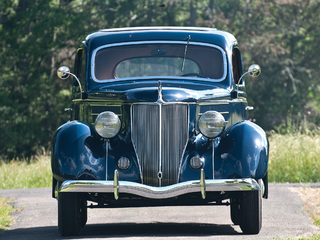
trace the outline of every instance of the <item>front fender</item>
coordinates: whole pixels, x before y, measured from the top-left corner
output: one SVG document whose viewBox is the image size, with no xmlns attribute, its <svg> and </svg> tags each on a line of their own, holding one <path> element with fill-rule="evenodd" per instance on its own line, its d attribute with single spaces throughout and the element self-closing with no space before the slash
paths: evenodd
<svg viewBox="0 0 320 240">
<path fill-rule="evenodd" d="M 262 179 L 266 174 L 268 165 L 269 149 L 268 140 L 266 135 L 262 128 L 255 124 L 249 121 L 240 121 L 230 126 L 221 137 L 220 143 L 215 152 L 215 174 L 217 178 L 235 178 L 239 177 L 244 178 L 249 178 Z"/>
<path fill-rule="evenodd" d="M 105 157 L 105 144 L 103 140 L 93 137 L 93 131 L 89 124 L 79 121 L 70 121 L 59 127 L 54 136 L 53 141 L 51 163 L 53 175 L 56 180 L 61 181 L 68 179 L 105 179 L 106 164 Z"/>
</svg>

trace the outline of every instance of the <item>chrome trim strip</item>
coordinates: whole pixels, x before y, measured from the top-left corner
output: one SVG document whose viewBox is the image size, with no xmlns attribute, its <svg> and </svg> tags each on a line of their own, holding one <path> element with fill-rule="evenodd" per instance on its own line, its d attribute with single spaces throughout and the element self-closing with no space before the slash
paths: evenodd
<svg viewBox="0 0 320 240">
<path fill-rule="evenodd" d="M 159 157 L 159 162 L 158 183 L 159 185 L 157 186 L 161 187 L 162 185 L 162 153 L 163 149 L 162 148 L 162 104 L 163 103 L 159 102 L 159 120 L 160 118 L 159 125 L 159 153 L 158 159 Z M 159 96 L 159 100 L 161 100 L 161 96 Z"/>
<path fill-rule="evenodd" d="M 109 147 L 109 139 L 105 139 L 106 153 L 105 157 L 106 165 L 106 170 L 105 177 L 106 175 L 106 180 L 108 180 L 108 159 L 109 149 L 108 151 Z"/>
<path fill-rule="evenodd" d="M 162 179 L 163 175 L 162 170 L 162 106 L 164 102 L 162 94 L 162 85 L 160 80 L 158 83 L 158 99 L 156 102 L 159 106 L 159 120 L 160 118 L 159 125 L 159 140 L 158 138 L 159 143 L 159 147 L 158 160 L 159 160 L 158 171 L 157 175 L 158 179 L 158 186 L 161 187 L 162 185 Z"/>
<path fill-rule="evenodd" d="M 226 100 L 213 100 L 215 101 L 200 102 L 198 102 L 198 105 L 201 106 L 205 106 L 210 105 L 208 106 L 215 105 L 229 105 L 230 103 L 230 101 Z"/>
<path fill-rule="evenodd" d="M 113 183 L 114 191 L 114 196 L 115 200 L 118 200 L 119 196 L 119 174 L 117 170 L 115 170 L 114 173 L 114 185 Z"/>
<path fill-rule="evenodd" d="M 205 199 L 206 197 L 206 186 L 205 177 L 204 170 L 202 167 L 201 172 L 200 179 L 200 183 L 201 191 L 202 199 Z"/>
<path fill-rule="evenodd" d="M 162 185 L 162 175 L 163 177 L 162 168 L 162 106 L 164 102 L 162 94 L 162 85 L 160 80 L 158 83 L 158 99 L 156 102 L 159 106 L 159 117 L 160 121 L 159 128 L 159 153 L 158 157 L 159 161 L 159 165 L 158 170 L 159 170 L 157 175 L 158 179 L 158 186 L 161 187 Z"/>
<path fill-rule="evenodd" d="M 212 179 L 215 179 L 215 170 L 214 172 L 215 166 L 215 160 L 214 162 L 215 158 L 215 141 L 212 139 L 210 139 L 212 146 L 212 171 L 213 169 L 212 175 Z"/>
<path fill-rule="evenodd" d="M 118 187 L 119 194 L 125 193 L 152 199 L 164 199 L 176 197 L 184 194 L 191 193 L 201 192 L 201 185 L 200 180 L 193 180 L 191 181 L 183 182 L 164 187 L 153 187 L 134 182 L 124 181 L 118 181 Z M 254 191 L 261 190 L 259 185 L 254 179 L 248 178 L 242 179 L 220 179 L 210 180 L 206 179 L 203 184 L 205 184 L 206 192 L 215 192 Z M 58 192 L 71 192 L 94 193 L 114 193 L 114 181 L 102 181 L 80 180 L 72 180 L 63 182 Z"/>
<path fill-rule="evenodd" d="M 90 106 L 95 107 L 119 107 L 119 108 L 123 105 L 121 104 L 111 104 L 104 102 L 98 102 L 95 100 L 93 101 L 88 101 L 86 102 L 90 104 Z M 105 101 L 104 99 L 103 101 Z"/>
<path fill-rule="evenodd" d="M 97 52 L 101 49 L 105 48 L 130 45 L 152 44 L 156 43 L 165 44 L 181 44 L 185 45 L 187 41 L 138 41 L 136 42 L 128 42 L 109 44 L 103 45 L 97 48 L 92 52 L 91 60 L 91 76 L 94 81 L 100 83 L 108 82 L 109 83 L 113 82 L 140 79 L 138 80 L 147 79 L 159 79 L 159 77 L 162 79 L 186 79 L 186 77 L 172 76 L 161 76 L 141 77 L 125 78 L 100 80 L 96 79 L 94 72 L 95 66 L 95 56 Z M 197 45 L 202 46 L 213 47 L 217 49 L 222 53 L 224 70 L 223 75 L 220 79 L 206 79 L 206 81 L 217 82 L 219 82 L 225 79 L 227 75 L 227 63 L 226 52 L 220 46 L 213 44 L 198 42 L 191 42 L 190 40 L 189 45 Z M 187 77 L 191 79 L 199 80 L 199 77 Z"/>
</svg>

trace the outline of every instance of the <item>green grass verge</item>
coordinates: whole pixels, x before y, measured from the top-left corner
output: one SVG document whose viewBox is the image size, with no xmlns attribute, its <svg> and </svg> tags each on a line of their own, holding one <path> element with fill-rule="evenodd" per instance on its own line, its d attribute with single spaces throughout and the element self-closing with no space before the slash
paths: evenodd
<svg viewBox="0 0 320 240">
<path fill-rule="evenodd" d="M 29 161 L 24 160 L 20 161 L 14 161 L 6 162 L 0 160 L 0 189 L 11 189 L 32 188 L 49 187 L 51 186 L 52 178 L 50 159 L 50 156 L 42 156 L 36 158 Z M 12 224 L 11 213 L 15 211 L 12 206 L 8 203 L 8 200 L 4 198 L 0 198 L 0 231 L 4 230 Z"/>
<path fill-rule="evenodd" d="M 300 134 L 284 135 L 274 134 L 269 137 L 270 147 L 269 165 L 268 169 L 269 177 L 269 182 L 273 182 L 282 183 L 286 182 L 295 183 L 300 182 L 309 183 L 320 182 L 320 163 L 319 159 L 320 153 L 320 136 L 313 136 Z"/>
<path fill-rule="evenodd" d="M 0 160 L 0 189 L 12 189 L 31 188 L 50 187 L 51 185 L 52 177 L 50 160 L 50 156 L 42 156 L 35 159 L 29 161 L 15 161 L 5 162 Z"/>
<path fill-rule="evenodd" d="M 3 198 L 0 198 L 0 231 L 2 231 L 4 230 L 11 225 L 12 221 L 11 215 L 10 214 L 15 211 L 14 210 L 13 207 L 9 204 L 7 199 Z"/>
<path fill-rule="evenodd" d="M 268 172 L 269 182 L 283 183 L 287 182 L 294 183 L 311 183 L 320 182 L 320 163 L 319 159 L 320 153 L 320 135 L 289 134 L 287 135 L 273 134 L 269 137 L 270 149 Z M 313 219 L 316 226 L 320 226 L 320 222 L 319 213 L 315 214 L 310 214 Z M 320 235 L 316 234 L 311 237 L 305 238 L 299 238 L 299 240 L 320 240 Z M 291 237 L 285 240 L 293 240 Z"/>
</svg>

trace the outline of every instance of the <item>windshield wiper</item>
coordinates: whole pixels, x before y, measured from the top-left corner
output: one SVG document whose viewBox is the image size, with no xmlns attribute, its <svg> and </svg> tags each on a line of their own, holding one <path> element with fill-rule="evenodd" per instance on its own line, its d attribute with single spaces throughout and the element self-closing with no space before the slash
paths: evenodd
<svg viewBox="0 0 320 240">
<path fill-rule="evenodd" d="M 182 66 L 181 71 L 182 73 L 184 69 L 186 56 L 189 43 L 191 37 L 190 34 L 187 38 L 187 43 L 184 50 L 184 56 Z"/>
</svg>

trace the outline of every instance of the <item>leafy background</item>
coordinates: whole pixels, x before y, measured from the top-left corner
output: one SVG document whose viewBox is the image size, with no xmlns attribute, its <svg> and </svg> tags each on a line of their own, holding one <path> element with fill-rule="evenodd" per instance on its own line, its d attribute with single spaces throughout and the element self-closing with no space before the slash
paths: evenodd
<svg viewBox="0 0 320 240">
<path fill-rule="evenodd" d="M 284 133 L 295 131 L 314 133 L 319 131 L 320 111 L 320 56 L 319 52 L 320 40 L 320 1 L 316 0 L 195 0 L 74 0 L 0 0 L 0 158 L 10 160 L 16 158 L 28 158 L 42 151 L 49 151 L 51 138 L 54 130 L 69 118 L 63 111 L 71 97 L 71 82 L 57 79 L 56 70 L 61 64 L 72 66 L 76 49 L 85 36 L 99 29 L 119 27 L 140 26 L 189 26 L 212 27 L 233 33 L 239 41 L 245 69 L 252 63 L 258 63 L 262 68 L 262 75 L 257 79 L 247 79 L 246 85 L 249 97 L 249 105 L 256 107 L 249 117 L 266 130 Z"/>
</svg>

